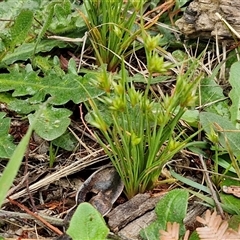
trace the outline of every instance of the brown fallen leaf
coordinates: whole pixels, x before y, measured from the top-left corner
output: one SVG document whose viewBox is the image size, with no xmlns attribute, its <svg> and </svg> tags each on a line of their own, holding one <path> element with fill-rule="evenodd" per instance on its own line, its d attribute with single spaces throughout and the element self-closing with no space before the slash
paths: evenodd
<svg viewBox="0 0 240 240">
<path fill-rule="evenodd" d="M 224 193 L 231 194 L 239 198 L 240 198 L 240 186 L 236 186 L 230 185 L 232 186 L 223 186 L 222 189 Z"/>
</svg>

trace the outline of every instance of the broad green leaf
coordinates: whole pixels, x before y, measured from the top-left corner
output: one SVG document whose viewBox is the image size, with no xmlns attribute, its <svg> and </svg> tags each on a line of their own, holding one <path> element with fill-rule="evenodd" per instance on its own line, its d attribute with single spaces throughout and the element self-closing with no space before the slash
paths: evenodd
<svg viewBox="0 0 240 240">
<path fill-rule="evenodd" d="M 197 128 L 198 127 L 199 115 L 199 111 L 197 110 L 193 110 L 187 109 L 183 115 L 182 115 L 181 119 L 188 123 L 189 125 Z"/>
<path fill-rule="evenodd" d="M 201 113 L 200 114 L 200 122 L 202 125 L 204 130 L 207 134 L 211 134 L 211 129 L 215 130 L 219 137 L 219 141 L 223 148 L 227 150 L 230 147 L 236 157 L 240 155 L 240 141 L 239 143 L 240 135 L 240 131 L 235 127 L 231 121 L 219 115 L 213 113 L 207 112 L 203 112 Z"/>
<path fill-rule="evenodd" d="M 8 109 L 16 112 L 20 114 L 29 114 L 31 112 L 35 111 L 39 108 L 39 104 L 33 104 L 29 103 L 29 101 L 17 99 L 17 98 L 12 97 L 8 104 L 7 105 Z"/>
<path fill-rule="evenodd" d="M 10 118 L 5 118 L 6 113 L 0 112 L 0 158 L 10 158 L 10 157 L 13 153 L 16 147 L 13 143 L 13 139 L 12 136 L 7 132 L 9 132 L 10 124 Z"/>
<path fill-rule="evenodd" d="M 33 17 L 33 12 L 29 10 L 22 10 L 16 19 L 14 25 L 11 27 L 10 32 L 11 41 L 10 42 L 10 48 L 12 48 L 16 46 L 14 45 L 20 44 L 25 40 L 30 29 L 32 25 Z"/>
<path fill-rule="evenodd" d="M 228 208 L 229 208 L 233 211 L 239 215 L 240 215 L 240 203 L 239 198 L 236 197 L 232 195 L 228 195 L 224 193 L 220 193 L 219 195 L 221 200 L 221 203 L 224 205 L 228 206 Z"/>
<path fill-rule="evenodd" d="M 88 240 L 105 240 L 109 232 L 109 230 L 106 225 L 103 218 L 99 212 L 90 204 L 86 202 L 85 203 L 81 203 L 77 208 L 70 222 L 69 228 L 66 232 L 73 240 L 77 240 L 81 239 Z"/>
<path fill-rule="evenodd" d="M 188 201 L 188 190 L 176 189 L 171 191 L 162 198 L 158 203 L 155 210 L 158 218 L 158 220 L 165 229 L 167 221 L 168 222 L 176 222 L 183 226 L 183 219 L 185 218 L 187 209 Z"/>
<path fill-rule="evenodd" d="M 54 7 L 54 12 L 57 18 L 58 22 L 65 23 L 63 22 L 67 20 L 66 19 L 70 13 L 69 8 L 68 9 L 63 7 L 65 7 L 65 5 L 64 3 L 62 7 L 60 4 L 56 4 Z"/>
<path fill-rule="evenodd" d="M 15 97 L 12 97 L 11 93 L 7 92 L 6 92 L 1 93 L 0 91 L 0 103 L 3 103 L 7 105 L 16 99 L 13 98 Z"/>
<path fill-rule="evenodd" d="M 185 228 L 183 222 L 184 217 L 185 219 L 187 209 L 188 201 L 188 191 L 180 189 L 176 189 L 169 192 L 160 200 L 156 206 L 155 211 L 157 215 L 157 220 L 152 224 L 151 224 L 141 232 L 141 235 L 144 239 L 159 240 L 159 230 L 166 230 L 166 226 L 167 222 L 176 222 L 180 224 L 180 235 L 182 236 L 185 232 Z"/>
<path fill-rule="evenodd" d="M 240 215 L 240 203 L 239 198 L 236 197 L 230 194 L 227 194 L 222 191 L 220 194 L 221 203 L 226 205 L 234 211 L 239 215 Z M 237 176 L 236 174 L 232 173 L 227 173 L 226 177 L 222 180 L 221 185 L 222 189 L 224 185 L 225 186 L 239 186 L 240 188 L 240 184 L 239 180 L 236 180 Z M 231 179 L 234 178 L 236 179 Z"/>
<path fill-rule="evenodd" d="M 66 103 L 72 100 L 74 103 L 78 103 L 83 102 L 90 98 L 93 98 L 103 93 L 102 91 L 96 88 L 89 83 L 86 79 L 76 75 L 72 74 L 67 74 L 62 77 L 52 74 L 43 78 L 37 76 L 36 72 L 24 73 L 19 73 L 14 72 L 7 74 L 0 74 L 0 92 L 4 92 L 14 90 L 12 97 L 20 97 L 27 96 L 25 97 L 33 96 L 33 98 L 29 99 L 29 103 L 34 103 L 41 102 L 48 95 L 53 96 L 51 104 L 61 105 Z"/>
<path fill-rule="evenodd" d="M 63 149 L 67 150 L 68 151 L 73 151 L 76 147 L 78 143 L 77 139 L 75 138 L 71 132 L 66 131 L 64 134 L 57 138 L 52 141 L 52 142 L 55 146 L 60 147 Z"/>
<path fill-rule="evenodd" d="M 231 118 L 232 123 L 236 126 L 236 128 L 240 129 L 240 88 L 240 62 L 236 62 L 231 66 L 230 73 L 229 83 L 230 83 L 232 88 L 229 94 L 232 103 L 230 108 Z"/>
<path fill-rule="evenodd" d="M 230 116 L 228 103 L 225 96 L 224 96 L 222 88 L 215 82 L 213 78 L 206 78 L 201 81 L 201 106 L 204 106 L 204 111 L 215 113 L 225 117 L 226 117 L 228 120 Z"/>
<path fill-rule="evenodd" d="M 17 61 L 24 61 L 30 59 L 33 55 L 34 53 L 35 43 L 23 43 L 23 44 L 16 48 L 15 49 L 13 53 L 8 53 L 2 60 L 0 64 L 0 68 L 11 64 Z M 62 48 L 67 46 L 67 43 L 63 42 L 64 41 L 52 40 L 42 40 L 37 46 L 35 52 L 35 53 L 42 52 L 46 52 L 51 51 L 54 47 L 58 46 L 56 47 Z"/>
<path fill-rule="evenodd" d="M 48 107 L 43 110 L 41 114 L 38 118 L 34 127 L 34 129 L 39 136 L 46 140 L 50 141 L 57 138 L 63 134 L 66 130 L 70 123 L 70 119 L 69 116 L 71 115 L 71 111 L 65 109 L 50 107 Z M 30 124 L 32 124 L 35 118 L 35 114 L 31 114 L 28 116 Z"/>
</svg>

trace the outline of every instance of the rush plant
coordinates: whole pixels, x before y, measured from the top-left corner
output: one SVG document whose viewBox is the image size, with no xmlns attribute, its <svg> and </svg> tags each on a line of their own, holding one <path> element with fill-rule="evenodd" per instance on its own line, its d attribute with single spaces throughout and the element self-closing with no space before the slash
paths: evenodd
<svg viewBox="0 0 240 240">
<path fill-rule="evenodd" d="M 115 1 L 90 0 L 85 0 L 84 3 L 87 12 L 87 16 L 80 12 L 89 30 L 89 34 L 88 34 L 90 41 L 95 53 L 96 60 L 98 65 L 107 64 L 107 70 L 114 72 L 121 63 L 121 57 L 125 57 L 131 52 L 131 48 L 129 48 L 140 32 L 138 25 L 136 24 L 137 16 L 141 10 L 144 2 L 143 0 L 135 1 Z"/>
<path fill-rule="evenodd" d="M 125 186 L 125 194 L 129 199 L 138 193 L 142 193 L 158 184 L 158 179 L 164 166 L 175 154 L 188 145 L 188 142 L 192 139 L 193 135 L 184 139 L 182 136 L 184 131 L 177 131 L 176 127 L 179 123 L 180 118 L 189 107 L 193 106 L 196 98 L 195 92 L 201 76 L 195 77 L 194 73 L 197 66 L 197 60 L 190 60 L 187 72 L 181 71 L 177 78 L 174 92 L 170 95 L 163 95 L 157 99 L 152 97 L 150 86 L 151 79 L 154 72 L 166 72 L 170 66 L 154 50 L 158 43 L 159 37 L 151 37 L 147 35 L 144 38 L 149 74 L 145 91 L 138 91 L 129 80 L 123 65 L 118 79 L 114 79 L 113 74 L 108 72 L 103 68 L 96 77 L 94 84 L 105 91 L 105 95 L 102 95 L 99 99 L 105 110 L 104 115 L 100 110 L 99 105 L 96 101 L 90 100 L 89 107 L 91 110 L 91 124 L 101 131 L 101 135 L 96 130 L 96 137 L 108 155 L 123 181 Z M 106 117 L 106 108 L 107 112 L 108 117 Z"/>
</svg>

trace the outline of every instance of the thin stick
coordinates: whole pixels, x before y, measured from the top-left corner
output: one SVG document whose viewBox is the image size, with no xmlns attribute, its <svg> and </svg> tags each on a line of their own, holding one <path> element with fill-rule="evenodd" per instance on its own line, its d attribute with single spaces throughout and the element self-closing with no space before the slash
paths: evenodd
<svg viewBox="0 0 240 240">
<path fill-rule="evenodd" d="M 74 136 L 78 141 L 80 145 L 81 145 L 86 149 L 89 154 L 93 153 L 91 152 L 93 151 L 89 148 L 87 146 L 77 135 L 69 126 L 68 128 L 69 130 Z"/>
<path fill-rule="evenodd" d="M 84 126 L 88 131 L 91 136 L 96 140 L 94 141 L 97 141 L 96 137 L 92 131 L 90 130 L 85 122 L 83 117 L 82 104 L 80 104 L 79 107 L 80 119 L 81 119 Z"/>
<path fill-rule="evenodd" d="M 28 213 L 28 214 L 32 216 L 36 219 L 40 221 L 49 229 L 59 235 L 61 235 L 64 233 L 61 231 L 60 230 L 49 223 L 47 221 L 37 214 L 36 214 L 31 211 L 25 206 L 10 198 L 7 199 L 11 202 L 9 203 L 11 203 L 17 206 L 21 209 Z"/>
<path fill-rule="evenodd" d="M 79 64 L 77 72 L 79 73 L 81 66 L 84 53 L 85 46 L 88 34 L 88 32 L 85 32 L 83 39 L 82 50 L 81 48 L 81 53 L 79 61 Z"/>
<path fill-rule="evenodd" d="M 104 160 L 108 158 L 105 155 L 93 158 L 92 157 L 99 153 L 99 154 L 103 152 L 103 149 L 99 149 L 93 153 L 89 154 L 86 156 L 81 158 L 75 157 L 76 161 L 73 162 L 69 165 L 60 169 L 59 169 L 55 172 L 49 175 L 35 183 L 34 183 L 28 187 L 31 192 L 35 192 L 42 187 L 46 186 L 50 183 L 54 182 L 61 178 L 77 172 L 93 164 Z M 27 193 L 26 189 L 24 189 L 10 196 L 12 200 L 13 199 L 16 199 L 27 195 Z M 5 203 L 9 202 L 7 198 L 4 202 Z"/>
<path fill-rule="evenodd" d="M 30 219 L 34 219 L 36 218 L 32 216 L 27 213 L 13 212 L 4 210 L 0 210 L 0 218 L 4 220 L 4 219 L 15 218 Z M 38 213 L 38 215 L 47 221 L 51 224 L 56 226 L 60 226 L 60 227 L 64 226 L 64 220 L 60 218 L 56 217 L 52 217 L 47 215 L 41 214 L 43 213 Z"/>
<path fill-rule="evenodd" d="M 15 212 L 3 210 L 0 210 L 0 217 L 2 220 L 11 218 L 30 219 L 34 219 L 36 218 L 32 216 L 27 213 Z M 57 217 L 53 217 L 39 213 L 37 214 L 40 216 L 48 222 L 53 225 L 58 226 L 64 226 L 64 220 Z"/>
<path fill-rule="evenodd" d="M 205 171 L 204 170 L 204 175 L 206 179 L 206 182 L 208 186 L 211 193 L 213 199 L 216 205 L 216 207 L 222 218 L 223 219 L 225 219 L 224 213 L 220 203 L 217 196 L 216 192 L 213 187 L 213 185 L 208 173 L 206 165 L 203 159 L 203 157 L 200 153 L 199 158 L 203 168 Z"/>
<path fill-rule="evenodd" d="M 75 42 L 73 43 L 77 42 L 75 43 L 80 42 L 84 42 L 85 38 L 85 34 L 84 37 L 80 38 L 73 38 L 58 36 L 54 35 L 52 36 L 47 36 L 48 39 L 54 39 L 67 42 Z"/>
</svg>

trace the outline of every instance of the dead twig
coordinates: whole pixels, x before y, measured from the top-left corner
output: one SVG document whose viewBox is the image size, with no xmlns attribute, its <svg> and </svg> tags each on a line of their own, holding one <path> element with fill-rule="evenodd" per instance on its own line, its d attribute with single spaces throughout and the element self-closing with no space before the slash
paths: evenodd
<svg viewBox="0 0 240 240">
<path fill-rule="evenodd" d="M 35 183 L 29 186 L 29 190 L 32 192 L 35 192 L 41 188 L 51 183 L 56 181 L 61 178 L 77 172 L 93 164 L 104 160 L 107 158 L 106 155 L 95 157 L 93 156 L 97 156 L 95 155 L 103 152 L 103 148 L 98 150 L 90 154 L 85 157 L 78 159 L 76 159 L 76 161 L 69 165 L 61 169 L 59 169 L 55 172 L 50 175 L 49 175 Z M 13 199 L 16 199 L 27 195 L 27 191 L 28 190 L 24 189 L 10 196 L 12 200 Z M 6 203 L 10 201 L 7 199 L 3 202 Z"/>
<path fill-rule="evenodd" d="M 217 196 L 216 191 L 214 190 L 212 182 L 209 176 L 209 173 L 208 173 L 206 165 L 203 159 L 203 156 L 201 155 L 199 155 L 199 158 L 203 168 L 205 170 L 204 173 L 205 178 L 213 199 L 216 205 L 216 207 L 218 210 L 223 220 L 224 219 L 225 219 L 224 213 L 220 203 Z"/>
<path fill-rule="evenodd" d="M 14 212 L 10 211 L 0 210 L 0 218 L 4 220 L 5 219 L 13 218 L 28 219 L 35 219 L 35 217 L 30 215 L 27 213 Z M 52 217 L 44 214 L 38 213 L 38 217 L 39 216 L 41 217 L 51 224 L 57 226 L 64 226 L 64 220 L 56 217 Z"/>
<path fill-rule="evenodd" d="M 28 213 L 28 214 L 32 216 L 36 219 L 40 221 L 49 229 L 55 233 L 59 235 L 61 235 L 64 233 L 61 231 L 60 230 L 49 223 L 44 219 L 40 216 L 38 214 L 34 213 L 27 208 L 27 207 L 8 197 L 8 201 L 9 200 L 11 204 L 13 204 L 17 206 L 21 209 Z"/>
</svg>

